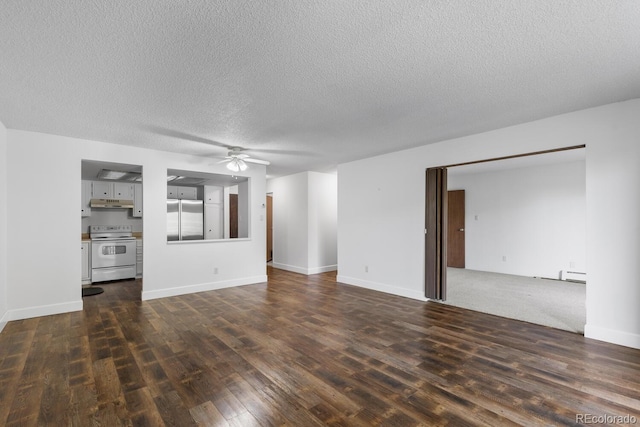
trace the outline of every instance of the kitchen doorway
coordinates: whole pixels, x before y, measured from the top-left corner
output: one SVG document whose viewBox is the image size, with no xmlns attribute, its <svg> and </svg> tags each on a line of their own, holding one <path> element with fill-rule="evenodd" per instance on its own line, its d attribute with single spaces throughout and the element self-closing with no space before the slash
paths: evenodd
<svg viewBox="0 0 640 427">
<path fill-rule="evenodd" d="M 428 298 L 446 301 L 448 290 L 455 296 L 454 287 L 461 277 L 473 277 L 469 273 L 475 271 L 507 274 L 516 282 L 517 277 L 555 280 L 557 290 L 567 282 L 560 282 L 561 272 L 572 269 L 586 272 L 586 241 L 584 153 L 584 146 L 580 146 L 504 158 L 440 167 L 442 177 L 440 192 L 427 191 L 427 214 L 426 245 L 437 246 L 431 253 L 437 253 L 438 246 L 446 263 L 441 259 L 434 265 L 434 258 L 425 257 L 425 293 Z M 439 229 L 446 230 L 448 235 L 457 232 L 466 236 L 467 246 L 471 235 L 471 247 L 466 250 L 466 270 L 451 263 L 451 249 L 456 243 L 448 236 L 438 241 Z M 453 212 L 449 198 L 454 190 L 464 190 L 465 181 L 474 191 L 466 192 L 467 204 L 466 223 L 453 226 L 449 223 Z M 479 182 L 483 176 L 503 177 L 487 192 L 498 192 L 504 186 L 512 192 L 501 198 L 486 192 L 484 197 L 478 196 Z M 566 248 L 567 256 L 561 267 L 557 262 L 545 270 L 539 266 L 559 253 Z M 438 204 L 444 208 L 443 221 L 433 223 L 429 226 L 428 213 L 437 208 Z M 574 195 L 565 193 L 575 187 L 577 180 L 582 180 L 581 187 L 582 196 L 576 198 L 574 207 L 567 200 Z M 530 172 L 522 178 L 525 184 L 520 189 L 517 182 L 503 182 L 520 170 Z M 571 222 L 565 213 L 567 206 L 574 211 L 578 221 Z M 459 178 L 460 172 L 466 168 L 470 171 L 466 181 Z M 560 234 L 568 236 L 555 242 L 549 236 Z M 556 163 L 543 169 L 536 169 L 535 164 Z M 482 170 L 514 169 L 510 172 L 482 172 Z M 521 217 L 529 218 L 530 222 L 519 223 L 514 220 Z M 569 178 L 569 184 L 554 180 L 561 179 L 566 174 Z M 539 192 L 528 195 L 529 184 Z M 585 307 L 581 306 L 577 308 L 584 318 Z M 545 220 L 550 222 L 546 229 L 541 225 Z M 573 223 L 577 224 L 573 230 L 566 231 Z M 439 276 L 442 281 L 434 283 L 433 279 Z M 498 228 L 500 222 L 505 222 L 505 228 Z M 523 236 L 528 236 L 527 240 L 517 241 Z M 433 200 L 433 195 L 439 195 L 439 200 Z M 571 236 L 575 237 L 575 243 L 570 243 Z M 538 175 L 532 174 L 534 170 L 542 172 Z M 553 294 L 549 294 L 548 299 L 553 300 Z M 550 171 L 546 177 L 544 171 Z M 470 261 L 469 252 L 473 255 Z"/>
<path fill-rule="evenodd" d="M 81 220 L 82 276 L 81 282 L 84 294 L 87 288 L 100 288 L 104 289 L 121 282 L 136 290 L 134 297 L 141 300 L 143 268 L 143 199 L 142 166 L 138 165 L 90 160 L 81 160 Z"/>
</svg>

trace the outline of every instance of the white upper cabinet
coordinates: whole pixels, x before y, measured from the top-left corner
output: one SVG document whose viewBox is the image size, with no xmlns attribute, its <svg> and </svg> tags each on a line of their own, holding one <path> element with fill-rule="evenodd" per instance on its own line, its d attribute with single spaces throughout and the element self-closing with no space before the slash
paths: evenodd
<svg viewBox="0 0 640 427">
<path fill-rule="evenodd" d="M 134 203 L 134 207 L 132 211 L 132 216 L 135 217 L 142 217 L 142 184 L 135 184 L 133 185 L 134 189 L 134 198 L 133 196 Z"/>
<path fill-rule="evenodd" d="M 167 186 L 167 199 L 178 199 L 197 200 L 197 187 L 191 187 L 171 186 Z"/>
<path fill-rule="evenodd" d="M 178 198 L 181 199 L 193 200 L 197 200 L 197 188 L 195 187 L 177 187 L 178 191 Z"/>
<path fill-rule="evenodd" d="M 81 217 L 87 217 L 91 215 L 90 199 L 110 199 L 133 200 L 134 204 L 131 214 L 132 217 L 142 217 L 142 184 L 135 184 L 127 182 L 82 181 L 82 187 Z"/>
<path fill-rule="evenodd" d="M 92 182 L 84 180 L 81 183 L 81 217 L 87 217 L 91 216 L 90 200 L 92 197 L 92 185 L 91 187 Z"/>
<path fill-rule="evenodd" d="M 116 182 L 94 181 L 92 183 L 92 198 L 111 199 L 116 199 L 133 200 L 134 196 L 134 188 L 132 183 L 124 182 Z"/>
<path fill-rule="evenodd" d="M 204 202 L 208 204 L 211 203 L 223 203 L 223 187 L 217 186 L 204 186 Z"/>
<path fill-rule="evenodd" d="M 167 186 L 167 198 L 170 199 L 177 199 L 178 197 L 178 187 L 176 186 Z"/>
<path fill-rule="evenodd" d="M 92 181 L 92 198 L 110 199 L 114 199 L 114 191 L 113 182 L 96 181 Z"/>
<path fill-rule="evenodd" d="M 130 183 L 122 182 L 116 182 L 113 184 L 114 188 L 114 199 L 134 200 L 134 185 Z"/>
</svg>

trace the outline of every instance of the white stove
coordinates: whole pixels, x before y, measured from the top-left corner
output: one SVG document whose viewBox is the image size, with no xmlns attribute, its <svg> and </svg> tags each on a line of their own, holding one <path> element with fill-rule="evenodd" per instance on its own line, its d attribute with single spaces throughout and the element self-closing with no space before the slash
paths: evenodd
<svg viewBox="0 0 640 427">
<path fill-rule="evenodd" d="M 132 235 L 132 227 L 128 225 L 95 225 L 90 227 L 90 235 L 92 247 L 91 253 L 92 279 L 92 283 L 97 282 L 135 278 L 136 272 L 136 240 Z"/>
</svg>

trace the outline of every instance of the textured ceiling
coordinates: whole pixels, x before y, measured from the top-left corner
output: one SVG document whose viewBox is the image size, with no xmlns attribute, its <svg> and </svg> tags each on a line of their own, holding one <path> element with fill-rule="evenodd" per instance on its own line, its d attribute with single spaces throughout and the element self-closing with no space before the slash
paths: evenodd
<svg viewBox="0 0 640 427">
<path fill-rule="evenodd" d="M 3 0 L 0 17 L 0 119 L 7 127 L 214 157 L 226 155 L 225 146 L 245 146 L 251 156 L 271 161 L 270 177 L 307 170 L 328 171 L 339 163 L 511 125 L 589 107 L 640 97 L 640 1 L 493 0 L 453 1 L 398 0 L 390 2 L 327 0 L 261 2 L 234 0 L 207 1 L 143 0 L 126 3 L 118 0 Z"/>
</svg>

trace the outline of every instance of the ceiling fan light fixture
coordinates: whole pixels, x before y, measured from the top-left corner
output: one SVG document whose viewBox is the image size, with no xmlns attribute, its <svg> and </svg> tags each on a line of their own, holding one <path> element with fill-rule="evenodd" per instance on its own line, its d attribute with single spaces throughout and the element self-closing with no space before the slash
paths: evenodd
<svg viewBox="0 0 640 427">
<path fill-rule="evenodd" d="M 236 158 L 232 158 L 229 162 L 226 167 L 230 170 L 234 172 L 238 172 L 247 170 L 247 165 L 242 159 Z"/>
</svg>

